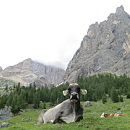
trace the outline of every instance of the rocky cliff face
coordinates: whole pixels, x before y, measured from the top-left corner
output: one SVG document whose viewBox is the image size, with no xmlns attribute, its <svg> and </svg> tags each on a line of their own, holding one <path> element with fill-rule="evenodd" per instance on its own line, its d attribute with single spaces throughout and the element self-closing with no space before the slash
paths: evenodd
<svg viewBox="0 0 130 130">
<path fill-rule="evenodd" d="M 2 67 L 0 65 L 0 73 L 2 71 Z"/>
<path fill-rule="evenodd" d="M 121 6 L 116 9 L 116 13 L 113 13 L 109 15 L 107 20 L 100 23 L 100 24 L 96 22 L 95 24 L 90 25 L 86 36 L 84 36 L 83 40 L 80 47 L 77 51 L 68 65 L 65 76 L 67 79 L 67 81 L 71 82 L 77 79 L 78 76 L 82 76 L 84 77 L 104 72 L 113 73 L 119 75 L 121 75 L 125 73 L 129 75 L 130 69 L 130 15 L 125 12 L 123 6 Z"/>
<path fill-rule="evenodd" d="M 34 61 L 29 58 L 30 59 L 27 59 L 21 62 L 16 65 L 5 68 L 4 70 L 0 72 L 0 77 L 15 81 L 16 82 L 20 82 L 21 84 L 26 86 L 30 84 L 31 83 L 35 82 L 37 86 L 45 85 L 47 84 L 48 86 L 52 85 L 56 85 L 62 82 L 63 80 L 64 72 L 65 74 L 64 70 L 54 67 L 45 65 L 38 62 Z"/>
</svg>

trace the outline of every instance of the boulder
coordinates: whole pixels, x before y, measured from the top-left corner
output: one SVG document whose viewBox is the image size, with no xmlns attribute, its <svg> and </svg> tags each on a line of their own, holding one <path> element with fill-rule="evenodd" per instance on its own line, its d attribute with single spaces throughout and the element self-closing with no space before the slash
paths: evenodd
<svg viewBox="0 0 130 130">
<path fill-rule="evenodd" d="M 12 117 L 13 115 L 11 111 L 11 107 L 4 106 L 6 107 L 2 109 L 0 109 L 0 122 L 1 122 L 8 119 Z"/>
<path fill-rule="evenodd" d="M 5 123 L 0 124 L 0 127 L 8 127 L 9 125 L 9 123 L 7 122 L 3 122 Z"/>
<path fill-rule="evenodd" d="M 32 118 L 25 119 L 23 118 L 22 117 L 21 122 L 27 122 L 32 120 Z"/>
<path fill-rule="evenodd" d="M 92 106 L 92 103 L 90 101 L 86 101 L 84 104 L 85 107 Z"/>
</svg>

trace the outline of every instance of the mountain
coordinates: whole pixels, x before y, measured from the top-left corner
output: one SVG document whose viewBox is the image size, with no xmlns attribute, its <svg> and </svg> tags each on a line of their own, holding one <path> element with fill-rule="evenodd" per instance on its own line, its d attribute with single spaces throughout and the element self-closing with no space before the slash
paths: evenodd
<svg viewBox="0 0 130 130">
<path fill-rule="evenodd" d="M 0 73 L 2 71 L 2 67 L 0 65 Z"/>
<path fill-rule="evenodd" d="M 70 82 L 75 81 L 78 77 L 79 76 L 85 77 L 96 74 L 104 72 L 113 73 L 119 75 L 125 74 L 130 75 L 130 16 L 126 11 L 125 13 L 124 8 L 125 7 L 121 6 L 117 8 L 115 13 L 110 14 L 106 20 L 100 23 L 96 22 L 95 24 L 90 25 L 87 33 L 82 40 L 80 48 L 77 50 L 71 61 L 70 61 L 66 70 L 65 77 L 69 83 Z"/>
<path fill-rule="evenodd" d="M 31 59 L 29 58 L 13 66 L 8 67 L 1 71 L 0 72 L 0 77 L 3 78 L 10 80 L 11 80 L 18 83 L 19 82 L 23 85 L 27 86 L 28 85 L 31 83 L 35 82 L 37 86 L 48 85 L 48 86 L 55 85 L 56 85 L 62 82 L 65 71 L 59 68 L 45 65 L 41 63 L 34 61 Z"/>
<path fill-rule="evenodd" d="M 1 78 L 0 76 L 0 88 L 5 88 L 7 86 L 11 86 L 15 84 L 15 82 L 11 80 L 5 79 L 7 78 Z M 1 92 L 0 94 L 1 96 Z"/>
</svg>

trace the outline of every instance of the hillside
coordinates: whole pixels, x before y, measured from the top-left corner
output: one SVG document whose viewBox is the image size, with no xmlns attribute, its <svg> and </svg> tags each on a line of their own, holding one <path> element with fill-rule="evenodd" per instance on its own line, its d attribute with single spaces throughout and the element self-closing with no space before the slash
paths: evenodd
<svg viewBox="0 0 130 130">
<path fill-rule="evenodd" d="M 59 87 L 48 89 L 47 87 L 43 87 L 38 89 L 32 86 L 27 87 L 19 86 L 19 83 L 10 94 L 9 96 L 5 95 L 0 99 L 4 103 L 0 102 L 0 106 L 4 106 L 4 105 L 13 107 L 11 109 L 11 111 L 15 114 L 17 114 L 22 108 L 23 113 L 20 112 L 20 115 L 18 115 L 4 122 L 8 122 L 11 126 L 5 129 L 25 129 L 25 130 L 29 128 L 33 130 L 38 129 L 59 129 L 57 128 L 66 129 L 87 129 L 124 129 L 126 130 L 130 128 L 129 123 L 129 118 L 130 112 L 129 110 L 130 106 L 129 101 L 130 103 L 130 87 L 129 89 L 130 83 L 130 78 L 124 75 L 125 76 L 119 76 L 111 74 L 105 73 L 102 74 L 100 74 L 84 78 L 79 78 L 78 80 L 78 84 L 79 84 L 81 88 L 87 89 L 88 93 L 84 96 L 80 96 L 80 100 L 83 104 L 86 101 L 90 101 L 92 102 L 92 106 L 88 107 L 84 107 L 84 119 L 83 121 L 67 124 L 62 123 L 60 124 L 48 124 L 36 125 L 38 116 L 41 110 L 41 108 L 47 109 L 54 106 L 55 105 L 60 103 L 69 97 L 63 97 L 62 91 L 67 89 L 66 88 L 68 87 L 68 82 L 67 84 L 63 84 Z M 100 117 L 103 112 L 106 113 L 123 113 L 123 116 L 119 117 L 109 117 L 105 119 Z M 113 100 L 113 97 L 118 99 L 118 101 Z M 112 91 L 114 87 L 115 91 Z M 47 96 L 50 95 L 52 96 Z M 5 115 L 5 110 L 4 113 Z"/>
<path fill-rule="evenodd" d="M 3 86 L 1 87 L 0 88 L 4 88 L 8 85 L 9 86 L 11 86 L 15 84 L 16 83 L 12 81 L 4 78 L 0 78 L 0 86 Z"/>
<path fill-rule="evenodd" d="M 3 130 L 29 130 L 27 129 L 36 130 L 58 130 L 56 129 L 63 130 L 103 130 L 128 130 L 130 129 L 129 120 L 130 110 L 129 112 L 130 104 L 129 105 L 130 100 L 128 99 L 124 99 L 126 100 L 122 103 L 113 103 L 110 101 L 104 105 L 100 101 L 96 102 L 92 102 L 92 106 L 88 107 L 84 107 L 84 120 L 80 121 L 81 122 L 76 122 L 68 124 L 63 123 L 53 124 L 46 124 L 36 125 L 38 116 L 42 109 L 35 110 L 30 108 L 26 109 L 26 112 L 21 113 L 21 115 L 16 116 L 8 120 L 7 120 L 3 122 L 7 122 L 11 125 L 9 127 L 1 128 Z M 117 112 L 119 113 L 123 113 L 123 116 L 117 117 L 100 118 L 100 117 L 103 112 L 106 113 L 113 113 Z M 28 121 L 23 121 L 26 120 Z M 83 102 L 82 104 L 84 104 Z M 48 109 L 48 106 L 47 107 Z M 29 119 L 31 120 L 28 120 Z"/>
<path fill-rule="evenodd" d="M 52 85 L 56 85 L 62 82 L 63 80 L 64 73 L 65 71 L 59 68 L 54 67 L 52 66 L 48 66 L 38 62 L 34 61 L 33 60 L 29 58 L 13 66 L 8 67 L 3 70 L 0 71 L 0 77 L 3 78 L 10 80 L 11 80 L 17 83 L 20 82 L 21 84 L 26 86 L 30 84 L 31 83 L 35 82 L 38 87 L 43 86 L 41 85 L 46 85 L 50 86 Z M 2 87 L 1 85 L 0 87 Z"/>
<path fill-rule="evenodd" d="M 78 49 L 72 59 L 69 63 L 65 74 L 65 78 L 70 82 L 75 81 L 78 77 L 79 76 L 84 77 L 96 74 L 105 72 L 112 73 L 119 75 L 121 75 L 125 74 L 130 75 L 130 24 L 130 15 L 126 12 L 124 10 L 123 6 L 121 6 L 116 9 L 116 13 L 111 13 L 105 21 L 99 23 L 97 22 L 94 24 L 90 25 L 90 26 L 87 33 L 82 40 L 80 48 Z"/>
</svg>

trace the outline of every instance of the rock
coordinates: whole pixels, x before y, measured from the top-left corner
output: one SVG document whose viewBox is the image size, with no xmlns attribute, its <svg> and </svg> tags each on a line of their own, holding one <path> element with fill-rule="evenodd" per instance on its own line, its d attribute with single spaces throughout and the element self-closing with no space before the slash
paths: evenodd
<svg viewBox="0 0 130 130">
<path fill-rule="evenodd" d="M 11 87 L 15 84 L 15 82 L 11 80 L 5 78 L 1 78 L 0 76 L 0 88 L 6 88 L 6 86 Z M 4 95 L 4 92 L 2 92 L 2 95 Z M 0 94 L 1 94 L 1 93 L 0 92 Z"/>
<path fill-rule="evenodd" d="M 0 72 L 3 70 L 1 66 L 0 67 Z"/>
<path fill-rule="evenodd" d="M 92 106 L 92 103 L 90 101 L 86 101 L 84 104 L 85 107 Z"/>
<path fill-rule="evenodd" d="M 8 67 L 4 69 L 4 70 L 0 72 L 0 77 L 11 80 L 18 83 L 21 83 L 21 85 L 27 86 L 31 83 L 33 84 L 35 81 L 35 85 L 38 87 L 41 87 L 42 85 L 46 86 L 45 85 L 49 86 L 56 85 L 62 82 L 63 81 L 63 77 L 65 72 L 64 70 L 59 68 L 47 65 L 45 65 L 41 63 L 34 61 L 31 59 L 29 58 L 13 66 Z"/>
<path fill-rule="evenodd" d="M 113 73 L 119 75 L 128 74 L 126 75 L 130 76 L 130 29 L 130 15 L 124 11 L 124 10 L 123 6 L 116 8 L 116 12 L 115 14 L 113 13 L 108 16 L 108 19 L 100 23 L 95 22 L 97 23 L 90 25 L 90 26 L 87 33 L 82 40 L 80 48 L 77 50 L 71 61 L 70 61 L 66 70 L 65 77 L 67 82 L 74 82 L 79 77 L 85 77 L 105 72 L 109 73 Z"/>
<path fill-rule="evenodd" d="M 9 123 L 7 122 L 3 122 L 5 123 L 0 124 L 0 127 L 8 127 L 9 125 Z"/>
<path fill-rule="evenodd" d="M 11 111 L 11 107 L 4 106 L 6 107 L 2 109 L 0 109 L 0 122 L 1 122 L 8 119 L 12 117 L 13 115 Z"/>
<path fill-rule="evenodd" d="M 32 120 L 32 118 L 25 119 L 23 118 L 20 120 L 23 122 L 27 122 Z"/>
</svg>

